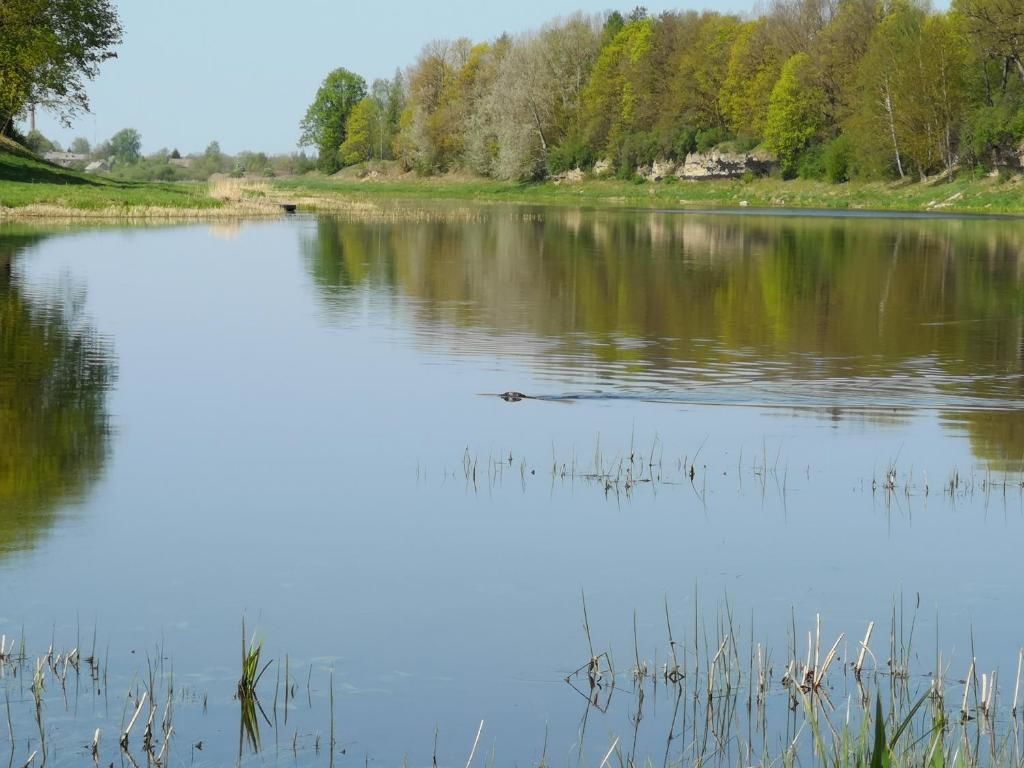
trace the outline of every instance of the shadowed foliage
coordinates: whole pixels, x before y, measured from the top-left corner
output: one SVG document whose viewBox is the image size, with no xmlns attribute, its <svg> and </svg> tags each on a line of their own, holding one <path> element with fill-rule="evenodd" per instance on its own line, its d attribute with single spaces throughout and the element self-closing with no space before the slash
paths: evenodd
<svg viewBox="0 0 1024 768">
<path fill-rule="evenodd" d="M 81 317 L 76 302 L 41 296 L 26 289 L 13 266 L 18 255 L 42 239 L 41 235 L 0 232 L 0 554 L 31 548 L 54 523 L 63 505 L 81 498 L 101 472 L 108 453 L 109 426 L 105 399 L 115 379 L 111 347 Z"/>
</svg>

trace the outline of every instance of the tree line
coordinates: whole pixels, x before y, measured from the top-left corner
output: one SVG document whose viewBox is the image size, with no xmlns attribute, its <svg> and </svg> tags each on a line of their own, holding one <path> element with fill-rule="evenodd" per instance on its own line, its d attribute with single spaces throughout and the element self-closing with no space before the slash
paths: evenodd
<svg viewBox="0 0 1024 768">
<path fill-rule="evenodd" d="M 441 40 L 428 43 L 411 66 L 368 87 L 363 77 L 342 68 L 329 73 L 303 120 L 301 144 L 317 147 L 319 168 L 326 172 L 373 159 L 394 160 L 425 175 L 461 169 L 500 179 L 534 179 L 605 160 L 623 178 L 658 159 L 681 161 L 688 153 L 719 147 L 743 152 L 760 147 L 776 156 L 782 175 L 843 181 L 853 178 L 922 178 L 963 168 L 1019 167 L 1024 128 L 1024 14 L 1017 0 L 954 0 L 949 11 L 935 11 L 923 0 L 770 0 L 765 11 L 753 19 L 710 11 L 667 12 L 654 16 L 641 6 L 626 14 L 575 15 L 519 36 L 502 35 L 492 41 Z"/>
<path fill-rule="evenodd" d="M 126 181 L 202 181 L 215 174 L 223 174 L 235 177 L 261 177 L 292 176 L 307 173 L 315 167 L 314 161 L 303 152 L 276 155 L 258 151 L 245 150 L 233 155 L 224 152 L 216 140 L 210 142 L 203 151 L 183 154 L 176 148 L 170 149 L 165 147 L 144 155 L 142 151 L 142 137 L 138 129 L 126 128 L 118 131 L 105 141 L 92 145 L 85 137 L 77 137 L 68 144 L 67 152 L 81 157 L 69 167 L 84 171 L 91 161 L 102 161 L 106 175 Z M 61 145 L 37 131 L 30 131 L 22 140 L 23 145 L 39 156 L 62 151 Z"/>
</svg>

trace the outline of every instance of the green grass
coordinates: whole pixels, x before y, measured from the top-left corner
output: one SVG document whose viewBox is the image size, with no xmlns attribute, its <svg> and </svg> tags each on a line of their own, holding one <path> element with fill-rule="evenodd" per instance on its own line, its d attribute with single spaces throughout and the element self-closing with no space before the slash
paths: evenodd
<svg viewBox="0 0 1024 768">
<path fill-rule="evenodd" d="M 122 182 L 69 170 L 43 161 L 9 140 L 0 138 L 0 207 L 20 208 L 32 205 L 47 206 L 77 210 L 94 210 L 125 208 L 212 209 L 223 206 L 220 201 L 209 197 L 205 184 L 172 183 Z"/>
<path fill-rule="evenodd" d="M 243 621 L 242 630 L 242 641 L 241 674 L 237 688 L 237 694 L 238 698 L 255 697 L 257 684 L 273 661 L 269 661 L 261 667 L 262 643 L 257 641 L 255 634 L 251 639 L 247 649 L 245 643 L 245 625 Z"/>
<path fill-rule="evenodd" d="M 306 197 L 308 205 L 328 210 L 340 201 L 414 201 L 441 200 L 612 208 L 692 209 L 697 208 L 784 208 L 883 211 L 930 211 L 953 213 L 1024 214 L 1024 177 L 1017 175 L 1004 179 L 964 175 L 950 182 L 909 183 L 855 182 L 839 185 L 816 181 L 765 179 L 688 182 L 673 180 L 651 183 L 636 183 L 614 179 L 589 179 L 578 184 L 514 183 L 467 177 L 386 177 L 373 181 L 360 181 L 351 173 L 342 177 L 307 176 L 295 179 L 266 180 L 275 193 Z M 0 209 L 42 206 L 76 212 L 130 213 L 134 216 L 164 215 L 175 210 L 208 211 L 225 208 L 225 203 L 210 196 L 205 184 L 190 182 L 130 182 L 79 173 L 44 162 L 16 144 L 0 138 Z"/>
<path fill-rule="evenodd" d="M 782 208 L 1008 214 L 1024 214 L 1024 183 L 1018 175 L 1007 180 L 962 177 L 950 182 L 913 183 L 859 182 L 840 184 L 813 181 L 766 179 L 686 182 L 674 180 L 641 184 L 618 180 L 587 180 L 577 184 L 515 183 L 468 179 L 405 178 L 367 182 L 313 176 L 273 182 L 276 189 L 323 198 L 435 200 L 454 200 L 576 206 L 685 209 L 690 208 L 735 208 L 744 203 L 751 208 Z"/>
</svg>

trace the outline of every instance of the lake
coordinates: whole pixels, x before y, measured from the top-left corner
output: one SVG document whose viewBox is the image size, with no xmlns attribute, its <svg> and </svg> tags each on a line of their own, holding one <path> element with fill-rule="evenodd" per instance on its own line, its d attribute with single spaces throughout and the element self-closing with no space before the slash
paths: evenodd
<svg viewBox="0 0 1024 768">
<path fill-rule="evenodd" d="M 1000 681 L 995 732 L 1006 728 L 1024 627 L 1019 615 L 1024 506 L 1024 225 L 1013 219 L 639 212 L 421 204 L 338 218 L 297 216 L 275 222 L 104 229 L 0 227 L 0 634 L 26 652 L 0 665 L 12 715 L 12 765 L 36 751 L 57 766 L 84 762 L 96 727 L 102 730 L 98 762 L 141 760 L 145 708 L 125 753 L 116 744 L 143 690 L 161 701 L 153 731 L 172 713 L 171 765 L 279 764 L 465 765 L 474 745 L 476 763 L 598 765 L 755 762 L 786 750 L 799 712 L 779 682 L 790 661 L 809 658 L 808 631 L 822 658 L 842 632 L 829 682 L 837 713 L 855 696 L 851 668 L 869 622 L 876 622 L 865 667 L 882 676 L 906 660 L 916 685 L 948 663 L 950 707 L 959 708 L 969 664 Z M 260 683 L 260 744 L 240 722 L 236 690 L 243 619 L 273 663 Z M 713 726 L 691 690 L 736 684 L 743 733 Z M 760 667 L 769 678 L 765 719 L 748 713 Z M 38 657 L 50 672 L 36 708 L 32 683 Z M 693 686 L 679 697 L 668 674 L 676 663 Z M 54 656 L 78 648 L 73 673 Z"/>
</svg>

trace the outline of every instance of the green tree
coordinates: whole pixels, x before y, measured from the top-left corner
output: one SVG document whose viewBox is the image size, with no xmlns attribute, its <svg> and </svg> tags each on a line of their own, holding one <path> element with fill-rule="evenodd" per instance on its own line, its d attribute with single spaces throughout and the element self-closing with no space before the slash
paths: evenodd
<svg viewBox="0 0 1024 768">
<path fill-rule="evenodd" d="M 626 25 L 626 20 L 619 11 L 613 11 L 606 17 L 602 26 L 601 37 L 601 44 L 602 48 L 610 44 Z"/>
<path fill-rule="evenodd" d="M 792 56 L 783 67 L 779 78 L 772 90 L 764 133 L 765 143 L 778 157 L 784 173 L 788 175 L 795 173 L 798 157 L 820 133 L 824 124 L 825 94 L 815 80 L 815 75 L 809 54 L 799 53 Z"/>
<path fill-rule="evenodd" d="M 88 155 L 91 151 L 91 146 L 88 140 L 79 136 L 73 140 L 69 148 L 69 151 L 76 154 Z"/>
<path fill-rule="evenodd" d="M 33 152 L 39 155 L 53 151 L 60 151 L 60 145 L 49 139 L 36 129 L 29 132 L 25 138 L 25 146 Z"/>
<path fill-rule="evenodd" d="M 270 166 L 270 159 L 264 152 L 242 151 L 235 157 L 235 168 L 240 170 L 246 174 L 262 174 L 266 173 Z"/>
<path fill-rule="evenodd" d="M 920 112 L 918 123 L 926 142 L 915 152 L 919 168 L 931 170 L 937 154 L 948 173 L 952 173 L 957 157 L 967 98 L 965 74 L 967 55 L 967 38 L 957 16 L 940 14 L 927 17 L 923 27 L 919 50 L 929 55 L 919 57 L 921 88 L 917 95 Z M 912 153 L 917 147 L 916 143 L 911 146 Z"/>
<path fill-rule="evenodd" d="M 814 40 L 811 56 L 819 72 L 828 103 L 828 121 L 838 125 L 850 115 L 853 99 L 857 96 L 856 83 L 858 68 L 866 53 L 872 34 L 880 20 L 882 6 L 875 0 L 842 0 L 834 17 Z"/>
<path fill-rule="evenodd" d="M 113 48 L 121 42 L 123 32 L 112 0 L 18 0 L 0 2 L 0 129 L 5 129 L 13 118 L 29 105 L 39 105 L 55 110 L 65 122 L 80 111 L 88 111 L 89 105 L 86 84 L 97 76 L 101 63 L 116 56 Z"/>
<path fill-rule="evenodd" d="M 141 156 L 141 135 L 136 129 L 126 128 L 113 135 L 109 141 L 110 150 L 116 161 L 124 163 L 136 163 Z"/>
<path fill-rule="evenodd" d="M 859 96 L 846 126 L 857 149 L 858 163 L 875 169 L 894 168 L 900 179 L 915 171 L 920 178 L 943 167 L 950 171 L 955 163 L 966 100 L 964 74 L 967 52 L 966 39 L 956 19 L 942 14 L 935 15 L 905 0 L 897 0 L 875 30 L 858 72 Z"/>
<path fill-rule="evenodd" d="M 225 158 L 218 141 L 213 140 L 206 147 L 203 154 L 203 158 L 216 168 L 219 169 L 223 165 Z"/>
<path fill-rule="evenodd" d="M 447 44 L 447 69 L 441 74 L 440 89 L 436 94 L 436 106 L 430 113 L 424 115 L 429 146 L 434 154 L 435 165 L 440 169 L 446 169 L 461 163 L 466 147 L 466 129 L 473 113 L 476 109 L 481 91 L 481 80 L 490 74 L 492 46 L 486 43 L 475 45 L 468 39 L 459 39 Z"/>
<path fill-rule="evenodd" d="M 856 96 L 844 129 L 849 132 L 856 148 L 859 170 L 874 175 L 891 168 L 901 180 L 908 172 L 907 144 L 912 124 L 907 103 L 913 89 L 919 85 L 914 76 L 915 58 L 918 52 L 914 41 L 919 41 L 925 15 L 924 11 L 903 0 L 898 0 L 875 28 L 864 56 L 858 64 Z"/>
<path fill-rule="evenodd" d="M 0 133 L 6 133 L 13 119 L 29 104 L 36 75 L 53 53 L 53 38 L 40 23 L 45 3 L 41 0 L 24 2 L 3 2 L 0 6 L 0 95 Z"/>
<path fill-rule="evenodd" d="M 343 165 L 351 165 L 371 159 L 378 147 L 382 133 L 379 122 L 381 111 L 375 99 L 367 97 L 360 101 L 354 108 L 349 116 L 346 126 L 346 138 L 340 149 L 340 158 Z"/>
<path fill-rule="evenodd" d="M 727 75 L 723 83 L 720 98 L 722 110 L 728 119 L 729 126 L 736 134 L 754 137 L 762 137 L 767 117 L 770 97 L 781 68 L 781 58 L 769 33 L 767 21 L 761 19 L 743 24 L 731 46 Z"/>
<path fill-rule="evenodd" d="M 586 87 L 581 96 L 584 129 L 588 142 L 600 152 L 612 151 L 636 126 L 636 117 L 643 94 L 638 85 L 637 70 L 651 51 L 654 37 L 654 23 L 652 19 L 643 18 L 627 23 L 609 43 L 601 49 Z"/>
<path fill-rule="evenodd" d="M 346 138 L 346 125 L 350 114 L 355 107 L 366 95 L 366 84 L 363 78 L 343 68 L 338 68 L 327 75 L 301 123 L 300 146 L 315 146 L 319 152 L 318 166 L 323 172 L 332 173 L 340 167 L 339 151 Z"/>
<path fill-rule="evenodd" d="M 399 128 L 400 119 L 405 106 L 405 99 L 403 87 L 404 79 L 401 71 L 397 71 L 392 79 L 376 79 L 371 86 L 371 97 L 376 103 L 376 117 L 377 123 L 375 133 L 374 156 L 381 160 L 394 158 L 394 141 Z"/>
<path fill-rule="evenodd" d="M 696 21 L 695 36 L 692 44 L 684 47 L 674 74 L 674 89 L 675 113 L 682 122 L 697 129 L 725 128 L 728 122 L 722 103 L 721 96 L 724 84 L 727 78 L 732 48 L 742 26 L 735 16 L 725 16 L 715 13 L 705 13 Z"/>
<path fill-rule="evenodd" d="M 665 12 L 653 17 L 640 6 L 629 13 L 569 17 L 513 39 L 506 34 L 483 44 L 464 39 L 429 42 L 405 76 L 375 82 L 369 95 L 362 79 L 342 69 L 330 74 L 303 121 L 303 143 L 318 145 L 323 170 L 366 159 L 398 157 L 405 167 L 429 174 L 460 166 L 496 178 L 529 179 L 607 159 L 624 175 L 659 158 L 676 160 L 734 139 L 737 150 L 770 138 L 788 172 L 834 177 L 927 174 L 971 162 L 1016 163 L 1024 133 L 1024 25 L 1015 0 L 954 0 L 950 13 L 934 13 L 926 0 L 767 0 L 760 16 L 750 20 L 714 12 Z"/>
<path fill-rule="evenodd" d="M 470 117 L 464 157 L 470 168 L 502 178 L 524 180 L 542 175 L 546 166 L 559 165 L 573 155 L 577 160 L 590 152 L 562 151 L 562 145 L 572 133 L 572 142 L 577 149 L 583 144 L 579 139 L 581 95 L 599 49 L 599 29 L 594 20 L 578 14 L 544 27 L 540 32 L 512 40 L 505 38 L 499 40 L 488 54 L 475 78 L 476 98 L 472 105 L 476 114 Z"/>
<path fill-rule="evenodd" d="M 228 158 L 222 151 L 218 141 L 214 140 L 209 143 L 201 156 L 197 158 L 193 165 L 193 169 L 200 178 L 208 177 L 216 173 L 221 173 L 229 170 Z"/>
<path fill-rule="evenodd" d="M 1001 31 L 1013 25 L 991 23 L 1000 18 L 993 14 L 1001 9 L 982 2 L 954 2 L 952 16 L 966 33 L 964 88 L 968 104 L 965 112 L 961 148 L 966 162 L 999 165 L 1016 162 L 1016 156 L 1024 136 L 1024 79 L 1016 75 L 1019 71 L 1013 53 L 1013 38 L 1006 39 Z"/>
<path fill-rule="evenodd" d="M 1020 80 L 1024 81 L 1024 12 L 1017 0 L 954 0 L 953 8 L 966 21 L 968 33 L 986 50 L 989 55 L 1003 60 L 1008 68 L 1012 67 L 1017 73 Z"/>
<path fill-rule="evenodd" d="M 425 46 L 409 72 L 408 83 L 408 97 L 400 122 L 396 151 L 406 166 L 427 173 L 443 170 L 462 161 L 467 147 L 467 133 L 474 119 L 483 119 L 481 97 L 493 75 L 496 48 L 506 46 L 501 40 L 493 45 L 483 44 L 474 46 L 470 40 L 463 38 L 456 40 L 435 40 Z"/>
</svg>

